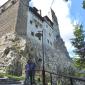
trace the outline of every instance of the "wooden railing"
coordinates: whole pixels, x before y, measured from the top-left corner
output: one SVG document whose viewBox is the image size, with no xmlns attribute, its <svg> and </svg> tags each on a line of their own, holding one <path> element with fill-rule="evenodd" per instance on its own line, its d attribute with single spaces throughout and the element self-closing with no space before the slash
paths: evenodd
<svg viewBox="0 0 85 85">
<path fill-rule="evenodd" d="M 43 70 L 36 70 L 36 73 L 35 73 L 35 83 L 33 83 L 32 79 L 28 81 L 30 81 L 30 85 L 85 85 L 85 78 L 78 78 L 78 77 L 74 77 L 74 76 L 67 76 L 67 75 L 56 74 L 57 73 L 49 72 L 49 71 L 45 71 L 45 76 L 44 77 L 42 75 L 43 74 Z M 45 80 L 45 82 L 43 82 L 43 78 L 45 78 L 44 80 Z M 34 72 L 34 71 L 33 72 Z M 43 78 L 42 78 L 43 77 Z M 36 84 L 35 84 L 36 83 Z"/>
</svg>

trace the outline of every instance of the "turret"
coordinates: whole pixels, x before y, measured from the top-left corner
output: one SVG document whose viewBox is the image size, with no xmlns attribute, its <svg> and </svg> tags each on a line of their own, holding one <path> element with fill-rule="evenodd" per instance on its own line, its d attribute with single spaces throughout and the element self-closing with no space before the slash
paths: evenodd
<svg viewBox="0 0 85 85">
<path fill-rule="evenodd" d="M 28 12 L 29 8 L 29 1 L 32 1 L 30 0 L 20 0 L 19 5 L 18 14 L 17 18 L 16 31 L 19 35 L 26 35 L 27 33 L 27 24 L 28 14 L 29 10 Z"/>
<path fill-rule="evenodd" d="M 54 31 L 56 32 L 59 37 L 60 33 L 58 23 L 57 18 L 54 11 L 51 9 L 52 18 Z"/>
</svg>

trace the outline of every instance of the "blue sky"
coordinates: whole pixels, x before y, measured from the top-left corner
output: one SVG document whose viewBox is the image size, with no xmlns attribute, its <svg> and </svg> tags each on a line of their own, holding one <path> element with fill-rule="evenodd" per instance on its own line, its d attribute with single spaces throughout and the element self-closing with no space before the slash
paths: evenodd
<svg viewBox="0 0 85 85">
<path fill-rule="evenodd" d="M 70 17 L 73 19 L 77 19 L 80 23 L 84 25 L 85 28 L 85 20 L 84 22 L 85 16 L 85 11 L 82 7 L 82 4 L 83 0 L 71 0 L 72 2 L 70 12 Z"/>
<path fill-rule="evenodd" d="M 73 28 L 74 30 L 73 24 L 78 23 L 80 23 L 84 25 L 85 28 L 85 20 L 84 22 L 85 16 L 85 11 L 82 7 L 82 4 L 83 0 L 69 0 L 66 4 L 66 2 L 63 1 L 65 0 L 54 0 L 54 2 L 52 6 L 52 8 L 55 12 L 56 15 L 58 19 L 59 27 L 61 36 L 65 42 L 65 44 L 69 53 L 71 57 L 74 55 L 72 51 L 74 49 L 70 42 L 70 40 L 73 36 Z M 48 12 L 49 14 L 51 4 L 52 2 L 52 0 L 32 0 L 30 3 L 30 5 L 35 6 L 39 9 L 43 10 L 42 11 L 42 15 L 49 15 Z M 0 5 L 1 5 L 8 0 L 0 0 Z"/>
</svg>

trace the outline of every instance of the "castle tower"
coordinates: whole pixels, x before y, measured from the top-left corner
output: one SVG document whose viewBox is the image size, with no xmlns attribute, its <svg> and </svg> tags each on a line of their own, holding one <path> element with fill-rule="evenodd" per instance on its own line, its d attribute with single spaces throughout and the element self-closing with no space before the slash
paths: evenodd
<svg viewBox="0 0 85 85">
<path fill-rule="evenodd" d="M 57 34 L 57 36 L 60 36 L 59 26 L 58 28 L 59 25 L 58 24 L 57 18 L 54 11 L 51 9 L 52 19 L 53 23 L 53 27 L 55 31 Z"/>
<path fill-rule="evenodd" d="M 17 18 L 16 31 L 18 34 L 22 35 L 26 35 L 27 29 L 27 20 L 28 12 L 29 0 L 19 0 L 18 14 Z"/>
<path fill-rule="evenodd" d="M 0 7 L 0 37 L 7 33 L 15 32 L 21 35 L 26 35 L 27 20 L 27 16 L 29 1 L 27 0 L 8 0 L 5 4 Z"/>
</svg>

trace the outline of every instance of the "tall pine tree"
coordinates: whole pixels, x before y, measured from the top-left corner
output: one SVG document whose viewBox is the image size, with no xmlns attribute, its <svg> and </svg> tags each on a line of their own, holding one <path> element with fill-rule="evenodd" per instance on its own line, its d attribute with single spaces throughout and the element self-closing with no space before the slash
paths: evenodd
<svg viewBox="0 0 85 85">
<path fill-rule="evenodd" d="M 71 39 L 71 42 L 72 44 L 75 48 L 74 53 L 75 51 L 76 56 L 77 55 L 82 59 L 84 59 L 85 57 L 85 43 L 84 39 L 85 35 L 84 36 L 83 26 L 81 25 L 76 25 L 73 33 L 74 33 L 74 38 Z"/>
<path fill-rule="evenodd" d="M 85 0 L 83 0 L 83 7 L 85 10 Z"/>
</svg>

